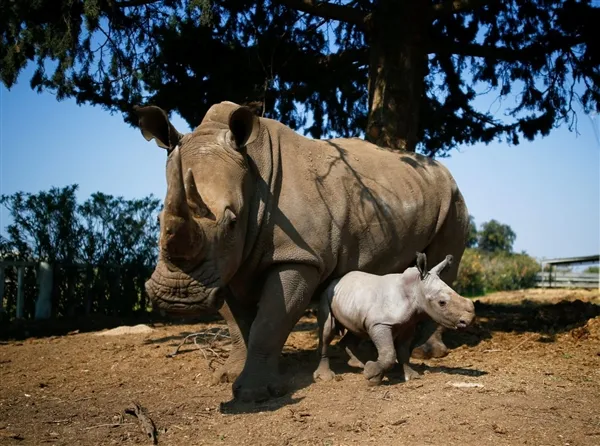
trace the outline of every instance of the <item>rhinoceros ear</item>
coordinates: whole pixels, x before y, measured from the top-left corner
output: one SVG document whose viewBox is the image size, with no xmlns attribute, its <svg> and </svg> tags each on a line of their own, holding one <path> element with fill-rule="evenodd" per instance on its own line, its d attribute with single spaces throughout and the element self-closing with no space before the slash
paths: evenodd
<svg viewBox="0 0 600 446">
<path fill-rule="evenodd" d="M 144 138 L 148 141 L 155 139 L 158 146 L 166 149 L 169 151 L 173 150 L 177 145 L 182 136 L 170 122 L 166 113 L 163 109 L 155 106 L 147 106 L 143 107 L 133 107 L 139 118 L 139 125 Z"/>
<path fill-rule="evenodd" d="M 259 122 L 257 116 L 248 107 L 242 106 L 232 112 L 229 119 L 229 127 L 231 134 L 231 142 L 235 149 L 238 150 L 254 140 L 259 128 Z"/>
<path fill-rule="evenodd" d="M 427 269 L 427 262 L 426 255 L 423 253 L 417 252 L 416 254 L 417 258 L 416 265 L 421 277 L 421 279 L 424 279 L 428 272 Z"/>
</svg>

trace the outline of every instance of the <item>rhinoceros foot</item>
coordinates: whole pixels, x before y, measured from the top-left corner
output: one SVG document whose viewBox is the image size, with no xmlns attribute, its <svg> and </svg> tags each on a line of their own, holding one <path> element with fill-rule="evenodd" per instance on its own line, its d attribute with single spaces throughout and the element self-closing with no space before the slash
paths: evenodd
<svg viewBox="0 0 600 446">
<path fill-rule="evenodd" d="M 415 370 L 410 367 L 409 365 L 405 364 L 404 366 L 403 364 L 403 369 L 404 381 L 407 382 L 411 380 L 420 379 L 421 379 L 421 375 Z"/>
<path fill-rule="evenodd" d="M 212 384 L 227 383 L 234 383 L 242 371 L 244 366 L 246 357 L 240 354 L 236 356 L 232 355 L 227 359 L 226 363 L 215 371 L 212 376 Z"/>
<path fill-rule="evenodd" d="M 329 368 L 329 365 L 325 366 L 320 366 L 314 371 L 313 376 L 314 381 L 331 381 L 336 378 L 335 377 L 335 373 Z"/>
<path fill-rule="evenodd" d="M 244 370 L 236 380 L 233 385 L 233 395 L 235 399 L 244 402 L 262 402 L 274 397 L 278 397 L 283 396 L 286 392 L 286 388 L 276 373 L 263 372 L 255 373 L 250 373 Z"/>
<path fill-rule="evenodd" d="M 384 371 L 384 369 L 379 362 L 369 361 L 365 364 L 363 373 L 368 382 L 368 385 L 373 386 L 378 385 L 382 382 Z"/>
</svg>

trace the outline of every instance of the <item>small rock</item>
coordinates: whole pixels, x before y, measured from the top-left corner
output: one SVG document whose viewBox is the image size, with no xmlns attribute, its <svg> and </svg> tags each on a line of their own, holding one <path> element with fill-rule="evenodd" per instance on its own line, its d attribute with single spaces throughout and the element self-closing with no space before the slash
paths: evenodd
<svg viewBox="0 0 600 446">
<path fill-rule="evenodd" d="M 484 385 L 479 383 L 459 382 L 448 382 L 447 384 L 453 387 L 460 388 L 480 388 L 484 387 Z"/>
<path fill-rule="evenodd" d="M 403 418 L 390 423 L 392 426 L 396 426 L 401 425 L 407 422 L 408 420 L 404 418 Z"/>
<path fill-rule="evenodd" d="M 147 325 L 143 324 L 139 324 L 134 326 L 123 326 L 119 327 L 109 330 L 96 333 L 94 335 L 101 336 L 115 336 L 129 334 L 141 334 L 150 333 L 155 330 Z"/>
<path fill-rule="evenodd" d="M 492 427 L 495 433 L 500 434 L 505 434 L 507 433 L 506 429 L 502 428 L 502 427 L 495 423 L 494 424 L 493 422 Z"/>
</svg>

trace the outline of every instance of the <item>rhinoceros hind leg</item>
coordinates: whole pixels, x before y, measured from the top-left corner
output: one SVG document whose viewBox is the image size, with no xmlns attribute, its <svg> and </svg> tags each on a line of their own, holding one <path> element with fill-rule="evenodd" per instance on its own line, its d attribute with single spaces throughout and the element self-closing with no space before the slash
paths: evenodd
<svg viewBox="0 0 600 446">
<path fill-rule="evenodd" d="M 347 364 L 351 367 L 364 369 L 364 363 L 357 358 L 356 353 L 358 347 L 359 339 L 356 335 L 351 332 L 347 331 L 343 338 L 339 342 L 340 347 L 343 347 L 345 351 L 349 357 Z"/>
<path fill-rule="evenodd" d="M 398 336 L 395 341 L 396 354 L 398 362 L 403 368 L 404 381 L 407 382 L 407 381 L 421 378 L 421 375 L 410 366 L 410 347 L 412 339 L 414 336 L 414 327 L 401 336 Z"/>
<path fill-rule="evenodd" d="M 324 292 L 320 302 L 318 315 L 319 335 L 319 340 L 318 351 L 320 358 L 319 364 L 313 375 L 314 380 L 330 381 L 334 379 L 335 373 L 331 370 L 328 353 L 328 349 L 329 345 L 335 336 L 335 322 L 331 313 L 330 306 L 330 295 L 331 289 L 329 289 Z"/>
</svg>

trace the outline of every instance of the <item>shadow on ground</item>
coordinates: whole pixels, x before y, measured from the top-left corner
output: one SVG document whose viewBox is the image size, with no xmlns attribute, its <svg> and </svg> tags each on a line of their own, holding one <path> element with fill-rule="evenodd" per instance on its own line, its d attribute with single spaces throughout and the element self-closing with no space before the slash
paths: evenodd
<svg viewBox="0 0 600 446">
<path fill-rule="evenodd" d="M 448 330 L 444 334 L 444 340 L 448 347 L 453 348 L 463 345 L 472 347 L 477 345 L 483 340 L 492 338 L 492 332 L 507 332 L 522 333 L 531 332 L 540 334 L 540 342 L 554 342 L 558 334 L 567 332 L 585 325 L 587 321 L 600 315 L 600 305 L 579 300 L 569 301 L 562 301 L 555 304 L 539 304 L 530 300 L 525 300 L 518 304 L 492 304 L 475 301 L 476 322 L 466 330 L 458 332 Z"/>
<path fill-rule="evenodd" d="M 104 330 L 126 325 L 131 326 L 139 324 L 145 324 L 151 327 L 158 327 L 166 325 L 183 325 L 212 323 L 223 319 L 215 312 L 189 318 L 178 318 L 164 317 L 154 312 L 143 312 L 126 316 L 97 315 L 57 318 L 45 320 L 16 320 L 0 324 L 0 340 L 22 340 L 28 338 L 38 338 L 54 336 L 62 336 L 76 332 L 81 333 Z"/>
</svg>

